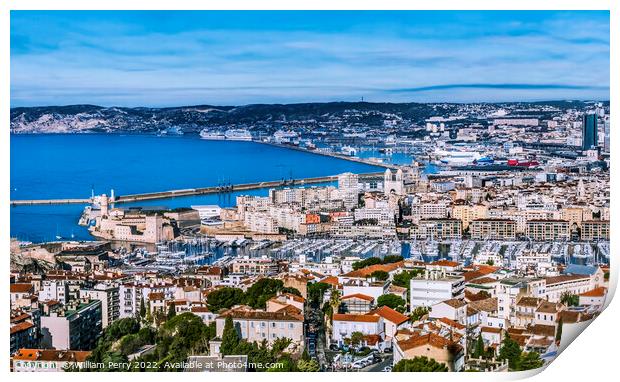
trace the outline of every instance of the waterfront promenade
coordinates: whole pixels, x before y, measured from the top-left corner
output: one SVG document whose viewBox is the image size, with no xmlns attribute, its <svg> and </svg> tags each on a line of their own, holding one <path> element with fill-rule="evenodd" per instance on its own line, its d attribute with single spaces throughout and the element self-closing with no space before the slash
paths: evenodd
<svg viewBox="0 0 620 382">
<path fill-rule="evenodd" d="M 337 175 L 327 176 L 273 181 L 258 182 L 239 184 L 230 184 L 199 188 L 195 188 L 136 194 L 120 195 L 115 198 L 114 203 L 121 203 L 134 202 L 146 200 L 165 199 L 178 197 L 224 193 L 268 188 L 285 187 L 292 187 L 332 182 L 337 180 Z M 11 206 L 40 205 L 67 204 L 88 204 L 93 201 L 89 198 L 84 199 L 49 199 L 27 200 L 11 200 Z M 359 173 L 360 178 L 371 178 L 383 176 L 383 172 Z"/>
</svg>

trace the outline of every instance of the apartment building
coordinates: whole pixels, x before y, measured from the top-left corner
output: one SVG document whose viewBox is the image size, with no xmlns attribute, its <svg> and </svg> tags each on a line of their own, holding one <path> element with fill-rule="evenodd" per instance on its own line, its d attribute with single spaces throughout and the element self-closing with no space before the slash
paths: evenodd
<svg viewBox="0 0 620 382">
<path fill-rule="evenodd" d="M 112 285 L 101 283 L 95 285 L 92 289 L 80 289 L 80 298 L 87 298 L 93 300 L 97 300 L 101 301 L 102 321 L 102 328 L 106 328 L 111 323 L 120 318 L 120 300 L 119 287 L 116 285 Z"/>
<path fill-rule="evenodd" d="M 526 236 L 530 239 L 536 241 L 555 241 L 570 240 L 570 229 L 569 222 L 564 220 L 528 220 L 526 226 Z"/>
<path fill-rule="evenodd" d="M 450 276 L 442 272 L 433 271 L 429 272 L 427 271 L 424 277 L 418 278 L 412 278 L 410 281 L 410 305 L 412 308 L 420 306 L 430 307 L 440 302 L 452 299 L 462 299 L 464 296 L 465 278 L 461 276 Z"/>
<path fill-rule="evenodd" d="M 478 219 L 470 222 L 470 234 L 472 239 L 477 240 L 514 240 L 516 237 L 516 222 L 509 219 Z"/>
<path fill-rule="evenodd" d="M 419 221 L 416 237 L 419 239 L 446 240 L 456 240 L 462 238 L 462 222 L 457 219 L 424 219 Z"/>
<path fill-rule="evenodd" d="M 610 240 L 610 222 L 602 220 L 590 220 L 582 222 L 581 231 L 581 240 L 586 241 Z"/>
<path fill-rule="evenodd" d="M 97 300 L 81 299 L 77 300 L 73 300 L 66 305 L 55 310 L 41 317 L 41 345 L 45 348 L 52 348 L 58 350 L 89 350 L 95 347 L 97 339 L 102 329 L 102 320 L 101 301 Z"/>
<path fill-rule="evenodd" d="M 226 318 L 230 316 L 238 331 L 241 338 L 251 342 L 261 342 L 265 339 L 270 343 L 279 338 L 287 338 L 291 339 L 293 343 L 300 345 L 304 343 L 304 316 L 300 313 L 294 313 L 285 308 L 279 311 L 273 312 L 252 309 L 246 306 L 238 306 L 225 311 L 216 318 L 216 332 L 218 337 L 222 338 Z"/>
</svg>

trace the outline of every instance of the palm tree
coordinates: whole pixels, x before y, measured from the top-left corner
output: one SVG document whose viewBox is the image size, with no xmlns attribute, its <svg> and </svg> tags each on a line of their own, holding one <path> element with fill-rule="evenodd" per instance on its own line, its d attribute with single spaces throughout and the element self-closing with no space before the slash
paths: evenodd
<svg viewBox="0 0 620 382">
<path fill-rule="evenodd" d="M 333 314 L 338 312 L 341 302 L 340 297 L 340 292 L 336 289 L 332 289 L 330 297 L 328 304 L 329 307 L 326 322 L 327 333 L 329 334 L 329 337 L 331 337 L 332 329 L 332 322 Z"/>
</svg>

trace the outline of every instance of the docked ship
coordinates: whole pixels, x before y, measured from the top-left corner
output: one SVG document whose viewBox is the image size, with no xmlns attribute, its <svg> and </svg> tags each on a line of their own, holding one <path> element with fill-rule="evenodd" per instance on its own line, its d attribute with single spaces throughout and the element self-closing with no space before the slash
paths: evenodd
<svg viewBox="0 0 620 382">
<path fill-rule="evenodd" d="M 434 163 L 441 165 L 466 165 L 471 164 L 480 160 L 483 158 L 479 152 L 471 151 L 455 151 L 457 150 L 450 151 L 437 149 L 433 154 L 436 159 Z"/>
<path fill-rule="evenodd" d="M 250 132 L 248 130 L 244 129 L 230 129 L 225 132 L 225 139 L 227 140 L 240 141 L 250 141 L 252 140 L 252 136 Z"/>
<path fill-rule="evenodd" d="M 158 135 L 162 136 L 165 135 L 183 135 L 184 133 L 182 129 L 176 126 L 172 126 L 165 129 L 159 131 Z"/>
<path fill-rule="evenodd" d="M 225 134 L 219 131 L 209 131 L 208 129 L 205 129 L 201 130 L 200 135 L 201 139 L 212 140 L 222 140 L 226 139 Z"/>
</svg>

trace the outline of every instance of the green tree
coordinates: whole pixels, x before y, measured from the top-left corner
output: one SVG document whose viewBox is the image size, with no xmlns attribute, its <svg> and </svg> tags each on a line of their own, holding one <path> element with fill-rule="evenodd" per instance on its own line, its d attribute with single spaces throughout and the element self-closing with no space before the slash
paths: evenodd
<svg viewBox="0 0 620 382">
<path fill-rule="evenodd" d="M 307 350 L 308 349 L 304 347 L 304 349 L 301 356 L 301 359 L 307 361 L 311 359 L 311 358 Z"/>
<path fill-rule="evenodd" d="M 145 302 L 143 297 L 142 295 L 140 302 L 140 311 L 139 313 L 141 318 L 144 319 L 146 315 L 146 309 Z"/>
<path fill-rule="evenodd" d="M 447 372 L 448 370 L 447 366 L 443 363 L 439 363 L 434 359 L 430 359 L 424 356 L 417 356 L 412 359 L 401 359 L 393 368 L 392 372 Z"/>
<path fill-rule="evenodd" d="M 302 297 L 301 293 L 298 289 L 291 287 L 283 287 L 280 291 L 280 293 L 288 293 Z"/>
<path fill-rule="evenodd" d="M 176 363 L 181 362 L 186 360 L 189 354 L 200 354 L 208 351 L 208 345 L 206 340 L 208 333 L 208 327 L 204 323 L 201 318 L 194 314 L 189 312 L 185 312 L 174 317 L 163 324 L 160 328 L 157 337 L 157 353 L 162 364 L 166 361 Z"/>
<path fill-rule="evenodd" d="M 266 301 L 275 296 L 283 289 L 283 282 L 279 280 L 267 278 L 263 278 L 256 282 L 246 291 L 244 301 L 248 305 L 254 308 L 264 309 L 266 306 Z"/>
<path fill-rule="evenodd" d="M 372 265 L 381 264 L 382 262 L 383 261 L 379 258 L 375 257 L 369 257 L 369 258 L 356 262 L 355 261 L 352 265 L 353 270 L 357 270 Z"/>
<path fill-rule="evenodd" d="M 567 291 L 562 293 L 560 301 L 563 304 L 569 306 L 578 306 L 579 304 L 579 296 L 575 294 L 571 294 L 571 293 Z"/>
<path fill-rule="evenodd" d="M 426 315 L 430 312 L 429 311 L 427 307 L 422 306 L 418 306 L 412 310 L 412 312 L 410 315 L 410 321 L 413 322 L 419 321 L 421 319 Z"/>
<path fill-rule="evenodd" d="M 562 336 L 563 323 L 563 319 L 561 318 L 560 317 L 558 324 L 556 335 L 555 339 L 557 340 L 555 341 L 560 341 Z"/>
<path fill-rule="evenodd" d="M 119 351 L 124 355 L 129 355 L 135 352 L 142 347 L 144 343 L 138 334 L 130 334 L 123 337 L 120 341 L 119 347 Z"/>
<path fill-rule="evenodd" d="M 176 311 L 175 306 L 172 302 L 171 304 L 169 304 L 167 315 L 167 320 L 170 320 L 176 316 Z"/>
<path fill-rule="evenodd" d="M 209 341 L 217 336 L 216 325 L 215 320 L 208 325 L 207 337 Z"/>
<path fill-rule="evenodd" d="M 229 315 L 225 320 L 224 328 L 222 336 L 222 343 L 220 347 L 220 351 L 223 355 L 227 355 L 234 354 L 234 350 L 238 347 L 240 341 L 238 333 L 234 325 L 232 318 Z"/>
<path fill-rule="evenodd" d="M 351 345 L 356 346 L 362 344 L 364 338 L 364 334 L 363 333 L 358 331 L 355 331 L 351 333 L 351 339 L 350 337 L 351 343 Z"/>
<path fill-rule="evenodd" d="M 306 360 L 300 359 L 297 364 L 297 368 L 299 372 L 316 372 L 320 371 L 320 366 L 318 362 L 314 359 Z"/>
<path fill-rule="evenodd" d="M 382 261 L 383 264 L 387 264 L 399 262 L 404 260 L 403 256 L 397 255 L 387 255 L 386 257 L 385 255 Z"/>
<path fill-rule="evenodd" d="M 295 362 L 289 355 L 284 355 L 279 357 L 275 363 L 275 365 L 268 369 L 267 368 L 267 372 L 294 372 L 298 371 L 297 366 Z"/>
<path fill-rule="evenodd" d="M 485 352 L 484 343 L 481 335 L 479 334 L 476 341 L 472 355 L 473 358 L 481 358 L 485 356 Z"/>
<path fill-rule="evenodd" d="M 420 270 L 412 270 L 410 271 L 403 271 L 394 275 L 393 278 L 392 283 L 395 285 L 409 289 L 410 284 L 410 280 L 415 277 L 422 272 L 424 271 Z"/>
<path fill-rule="evenodd" d="M 320 282 L 315 283 L 308 283 L 307 291 L 308 299 L 309 303 L 315 306 L 319 306 L 322 301 L 325 291 L 331 288 L 331 285 L 326 283 Z"/>
<path fill-rule="evenodd" d="M 400 306 L 404 306 L 406 303 L 406 301 L 400 297 L 394 294 L 385 294 L 380 296 L 379 296 L 377 300 L 377 306 L 379 307 L 383 306 L 387 306 L 393 309 L 395 309 Z"/>
<path fill-rule="evenodd" d="M 219 289 L 212 292 L 207 296 L 207 305 L 211 312 L 218 312 L 223 309 L 228 309 L 233 306 L 243 303 L 244 298 L 244 294 L 242 290 L 237 288 L 224 287 L 224 288 Z"/>
<path fill-rule="evenodd" d="M 125 335 L 135 333 L 140 329 L 140 325 L 138 321 L 134 318 L 122 318 L 110 324 L 106 329 L 102 337 L 104 341 L 114 341 L 120 338 Z"/>
<path fill-rule="evenodd" d="M 114 366 L 124 362 L 129 362 L 126 356 L 119 352 L 106 352 L 102 359 L 103 368 L 98 368 L 93 371 L 113 372 L 124 371 L 116 367 L 116 369 Z"/>
<path fill-rule="evenodd" d="M 156 331 L 153 329 L 149 327 L 142 327 L 138 332 L 137 334 L 143 344 L 153 344 L 155 343 Z"/>
<path fill-rule="evenodd" d="M 502 343 L 499 354 L 499 359 L 508 360 L 509 364 L 509 368 L 513 370 L 518 370 L 520 366 L 521 356 L 521 349 L 518 343 L 511 338 L 508 334 L 506 334 Z"/>
<path fill-rule="evenodd" d="M 536 352 L 524 352 L 521 357 L 519 370 L 524 371 L 522 370 L 527 370 L 536 369 L 542 367 L 544 363 L 540 358 L 540 355 Z"/>
<path fill-rule="evenodd" d="M 370 276 L 372 279 L 380 281 L 384 281 L 388 280 L 389 276 L 388 272 L 382 270 L 378 270 L 371 273 Z"/>
</svg>

